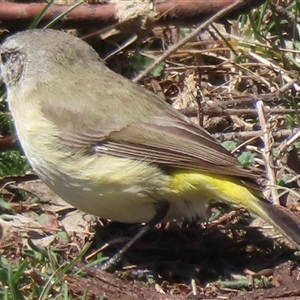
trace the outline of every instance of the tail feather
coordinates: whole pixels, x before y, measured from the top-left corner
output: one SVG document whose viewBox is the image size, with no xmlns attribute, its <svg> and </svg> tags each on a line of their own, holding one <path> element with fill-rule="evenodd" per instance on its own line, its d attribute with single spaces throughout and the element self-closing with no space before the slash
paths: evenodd
<svg viewBox="0 0 300 300">
<path fill-rule="evenodd" d="M 293 213 L 285 207 L 273 204 L 263 199 L 258 202 L 258 205 L 256 213 L 272 226 L 292 243 L 296 248 L 300 249 L 300 219 Z"/>
</svg>

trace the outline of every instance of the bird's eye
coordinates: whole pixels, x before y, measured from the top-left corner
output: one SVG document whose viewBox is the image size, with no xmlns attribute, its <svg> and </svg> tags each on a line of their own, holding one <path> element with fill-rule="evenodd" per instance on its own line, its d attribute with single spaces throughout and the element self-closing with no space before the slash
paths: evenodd
<svg viewBox="0 0 300 300">
<path fill-rule="evenodd" d="M 9 59 L 11 55 L 12 54 L 8 52 L 4 52 L 0 54 L 1 60 L 2 63 L 5 64 L 6 64 Z"/>
<path fill-rule="evenodd" d="M 24 66 L 24 54 L 18 51 L 17 51 L 11 49 L 1 52 L 0 50 L 1 77 L 2 75 L 3 81 L 7 84 L 12 84 L 18 81 L 20 77 L 22 74 Z"/>
</svg>

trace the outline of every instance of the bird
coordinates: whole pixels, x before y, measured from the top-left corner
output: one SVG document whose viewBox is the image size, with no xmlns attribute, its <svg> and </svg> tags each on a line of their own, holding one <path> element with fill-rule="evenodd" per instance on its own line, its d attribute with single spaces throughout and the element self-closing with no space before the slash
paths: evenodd
<svg viewBox="0 0 300 300">
<path fill-rule="evenodd" d="M 7 90 L 7 99 L 19 140 L 26 156 L 33 169 L 45 184 L 64 200 L 80 210 L 105 218 L 126 223 L 145 223 L 140 232 L 111 261 L 118 262 L 126 250 L 145 232 L 160 222 L 183 218 L 191 221 L 205 217 L 208 205 L 212 200 L 227 204 L 232 207 L 243 207 L 262 218 L 290 241 L 295 248 L 300 248 L 299 219 L 285 207 L 273 204 L 264 197 L 257 183 L 257 175 L 241 165 L 235 157 L 221 145 L 203 128 L 194 124 L 191 120 L 153 93 L 110 70 L 92 47 L 79 38 L 58 30 L 46 29 L 35 29 L 16 33 L 5 40 L 0 47 L 0 60 L 1 74 Z"/>
</svg>

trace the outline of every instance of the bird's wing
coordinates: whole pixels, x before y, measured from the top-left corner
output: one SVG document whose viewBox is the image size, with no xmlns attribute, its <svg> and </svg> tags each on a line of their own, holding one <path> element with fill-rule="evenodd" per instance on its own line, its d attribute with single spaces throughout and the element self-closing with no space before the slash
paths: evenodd
<svg viewBox="0 0 300 300">
<path fill-rule="evenodd" d="M 218 143 L 204 130 L 182 120 L 171 118 L 161 117 L 155 117 L 145 122 L 132 123 L 124 127 L 117 131 L 113 131 L 101 142 L 94 145 L 94 151 L 100 155 L 108 154 L 119 157 L 135 159 L 169 167 L 173 167 L 187 169 L 192 169 L 207 172 L 245 177 L 255 177 L 251 173 L 244 169 L 238 161 L 224 148 Z"/>
<path fill-rule="evenodd" d="M 238 161 L 210 135 L 203 129 L 191 123 L 188 119 L 150 92 L 145 89 L 133 84 L 125 79 L 105 68 L 107 80 L 101 87 L 98 82 L 90 85 L 94 88 L 90 90 L 82 89 L 83 84 L 72 84 L 72 88 L 77 87 L 73 94 L 73 98 L 69 100 L 68 87 L 60 90 L 61 101 L 55 101 L 56 105 L 50 105 L 51 101 L 44 100 L 42 111 L 61 131 L 60 139 L 65 146 L 86 149 L 85 154 L 112 155 L 122 158 L 128 158 L 147 162 L 167 168 L 181 168 L 254 179 L 257 176 L 242 167 Z M 66 105 L 67 101 L 72 101 L 72 105 Z M 92 75 L 86 83 L 87 86 L 90 82 Z"/>
</svg>

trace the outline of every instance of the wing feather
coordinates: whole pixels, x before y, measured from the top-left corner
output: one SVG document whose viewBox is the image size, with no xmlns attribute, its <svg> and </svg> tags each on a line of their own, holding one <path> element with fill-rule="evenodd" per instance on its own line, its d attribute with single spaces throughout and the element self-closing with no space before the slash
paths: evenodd
<svg viewBox="0 0 300 300">
<path fill-rule="evenodd" d="M 60 91 L 60 101 L 55 101 L 55 106 L 51 105 L 52 99 L 47 98 L 47 95 L 53 95 L 52 91 L 46 91 L 47 86 L 45 86 L 44 100 L 41 106 L 43 112 L 60 130 L 60 138 L 63 145 L 75 151 L 85 149 L 85 155 L 97 154 L 102 155 L 113 155 L 118 157 L 144 161 L 158 165 L 164 168 L 178 168 L 189 169 L 254 179 L 255 175 L 242 167 L 239 162 L 210 135 L 203 129 L 193 124 L 182 114 L 175 110 L 152 93 L 141 87 L 112 72 L 103 65 L 96 65 L 87 69 L 88 76 L 82 77 L 81 73 L 74 69 L 72 81 L 55 83 Z M 103 83 L 99 83 L 99 77 L 101 73 L 107 80 Z M 68 91 L 72 89 L 72 100 Z M 94 87 L 90 91 L 85 87 Z"/>
<path fill-rule="evenodd" d="M 118 157 L 135 159 L 170 167 L 199 170 L 200 171 L 236 176 L 253 178 L 257 177 L 241 166 L 234 156 L 233 156 L 210 136 L 207 132 L 200 128 L 180 120 L 169 120 L 169 125 L 156 124 L 153 117 L 152 122 L 146 123 L 133 123 L 125 127 L 118 131 L 115 131 L 110 134 L 100 143 L 94 146 L 94 151 L 100 155 L 113 155 Z"/>
</svg>

